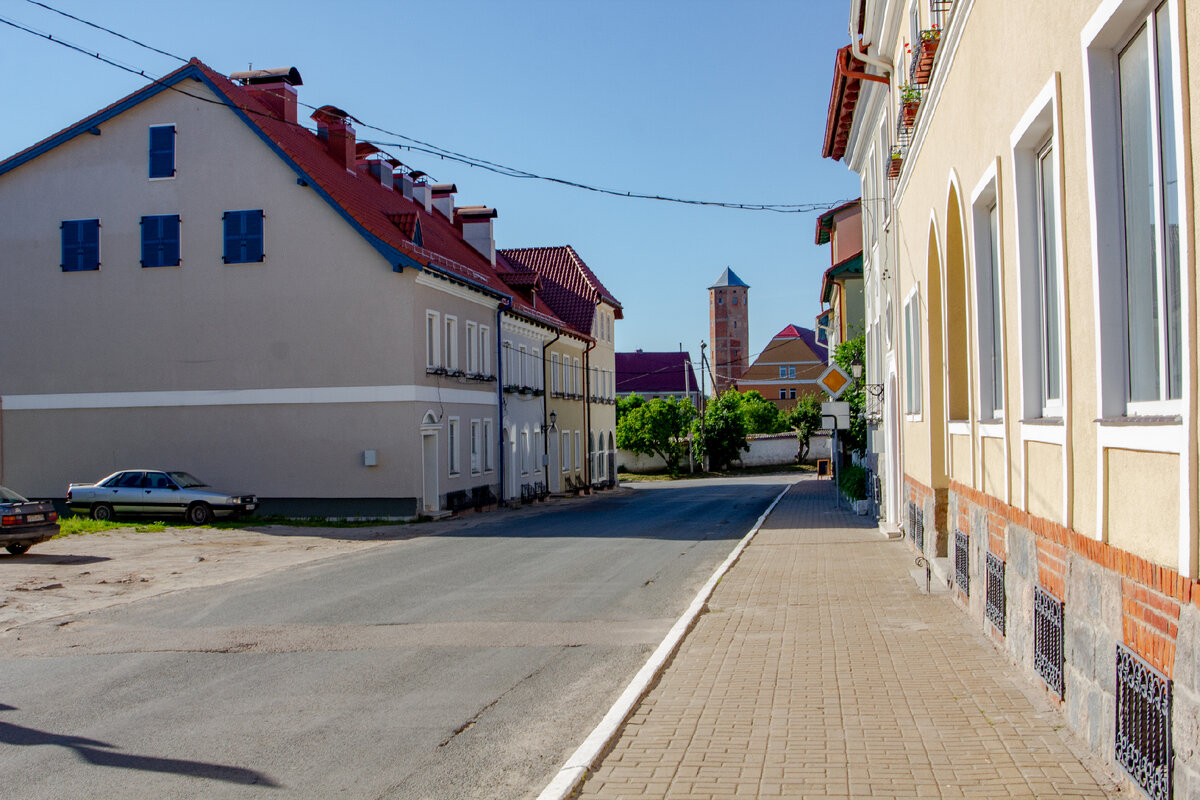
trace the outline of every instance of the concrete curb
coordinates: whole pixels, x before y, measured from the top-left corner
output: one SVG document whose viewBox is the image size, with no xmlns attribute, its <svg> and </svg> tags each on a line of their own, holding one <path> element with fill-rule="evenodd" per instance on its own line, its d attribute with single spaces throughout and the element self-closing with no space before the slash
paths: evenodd
<svg viewBox="0 0 1200 800">
<path fill-rule="evenodd" d="M 701 588 L 691 603 L 598 725 L 566 762 L 554 778 L 539 795 L 537 800 L 565 800 L 570 797 L 587 774 L 618 735 L 620 729 L 662 671 L 703 609 L 721 579 L 738 559 L 780 500 L 795 483 L 786 486 L 776 497 L 730 554 Z"/>
</svg>

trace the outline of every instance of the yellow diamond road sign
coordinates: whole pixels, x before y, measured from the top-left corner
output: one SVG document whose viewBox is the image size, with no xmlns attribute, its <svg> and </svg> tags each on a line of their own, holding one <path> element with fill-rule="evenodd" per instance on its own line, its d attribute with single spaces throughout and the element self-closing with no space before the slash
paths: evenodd
<svg viewBox="0 0 1200 800">
<path fill-rule="evenodd" d="M 850 384 L 850 376 L 835 363 L 829 366 L 820 376 L 817 381 L 819 385 L 829 393 L 832 398 L 836 400 L 845 390 Z"/>
</svg>

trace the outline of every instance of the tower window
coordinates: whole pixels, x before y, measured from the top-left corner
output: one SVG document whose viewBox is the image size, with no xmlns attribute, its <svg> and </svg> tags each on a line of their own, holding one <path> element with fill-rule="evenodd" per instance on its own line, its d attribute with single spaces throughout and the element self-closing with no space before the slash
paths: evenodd
<svg viewBox="0 0 1200 800">
<path fill-rule="evenodd" d="M 732 304 L 734 305 L 738 305 L 738 297 L 735 293 L 732 298 Z"/>
</svg>

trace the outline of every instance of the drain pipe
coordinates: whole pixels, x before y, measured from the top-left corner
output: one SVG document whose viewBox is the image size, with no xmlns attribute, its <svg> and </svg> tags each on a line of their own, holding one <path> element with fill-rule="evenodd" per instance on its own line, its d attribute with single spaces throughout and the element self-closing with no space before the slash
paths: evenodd
<svg viewBox="0 0 1200 800">
<path fill-rule="evenodd" d="M 497 405 L 498 426 L 499 441 L 503 443 L 504 419 L 504 382 L 502 352 L 502 313 L 512 308 L 513 302 L 512 297 L 505 297 L 497 308 L 496 313 L 496 334 L 495 339 L 496 347 Z M 499 478 L 498 505 L 503 506 L 505 502 L 505 455 L 501 447 L 497 446 L 496 450 L 499 458 Z"/>
<path fill-rule="evenodd" d="M 591 480 L 591 460 L 593 456 L 592 430 L 590 426 L 591 416 L 590 373 L 590 363 L 589 354 L 598 345 L 594 337 L 584 352 L 583 366 L 584 372 L 584 407 L 585 413 L 584 424 L 588 434 L 588 449 L 587 458 L 584 462 L 584 481 L 590 492 Z"/>
<path fill-rule="evenodd" d="M 876 67 L 884 73 L 882 82 L 891 83 L 888 79 L 893 69 L 891 62 L 885 59 L 868 55 L 864 51 L 864 47 L 869 47 L 870 43 L 861 43 L 858 32 L 860 21 L 859 15 L 861 8 L 861 3 L 856 0 L 851 1 L 851 13 L 849 23 L 849 31 L 851 51 L 855 58 L 865 63 Z M 880 80 L 880 76 L 867 76 L 863 74 L 854 74 L 853 77 L 865 77 L 872 80 Z"/>
<path fill-rule="evenodd" d="M 551 430 L 547 425 L 548 417 L 548 405 L 551 383 L 547 378 L 547 355 L 549 348 L 561 338 L 561 330 L 556 329 L 556 335 L 553 339 L 543 345 L 542 349 L 543 387 L 543 420 L 542 424 L 544 452 L 546 487 L 549 492 L 550 476 L 548 455 L 549 453 L 549 437 Z"/>
</svg>

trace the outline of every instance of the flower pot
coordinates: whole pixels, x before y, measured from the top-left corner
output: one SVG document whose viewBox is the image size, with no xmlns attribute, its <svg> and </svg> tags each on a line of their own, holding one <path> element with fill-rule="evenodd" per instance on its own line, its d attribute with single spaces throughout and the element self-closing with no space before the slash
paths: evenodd
<svg viewBox="0 0 1200 800">
<path fill-rule="evenodd" d="M 915 119 L 920 103 L 916 100 L 903 102 L 902 109 L 902 120 L 904 125 L 911 127 L 915 121 Z"/>
<path fill-rule="evenodd" d="M 940 38 L 932 38 L 930 39 L 922 39 L 916 58 L 916 64 L 913 77 L 916 83 L 927 83 L 932 71 L 933 62 Z"/>
<path fill-rule="evenodd" d="M 894 158 L 890 160 L 888 171 L 888 178 L 897 178 L 901 172 L 902 160 L 898 158 Z"/>
</svg>

